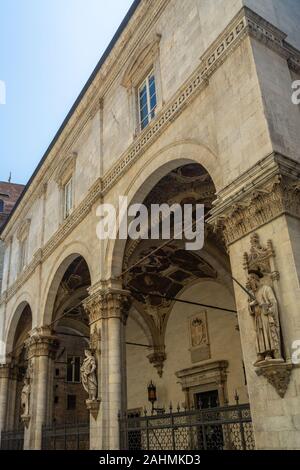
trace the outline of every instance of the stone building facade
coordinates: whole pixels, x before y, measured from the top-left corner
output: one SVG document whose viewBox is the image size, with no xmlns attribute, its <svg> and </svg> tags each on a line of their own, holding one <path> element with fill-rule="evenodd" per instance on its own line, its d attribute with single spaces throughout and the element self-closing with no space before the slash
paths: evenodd
<svg viewBox="0 0 300 470">
<path fill-rule="evenodd" d="M 250 404 L 254 440 L 256 449 L 300 449 L 300 374 L 293 346 L 300 338 L 299 302 L 300 240 L 300 182 L 300 109 L 291 99 L 293 81 L 300 79 L 300 13 L 298 0 L 138 0 L 134 4 L 34 174 L 18 206 L 1 231 L 5 247 L 3 286 L 0 301 L 1 337 L 5 347 L 0 382 L 0 425 L 3 439 L 18 432 L 25 448 L 44 449 L 45 425 L 50 432 L 59 417 L 84 421 L 87 412 L 90 449 L 117 449 L 123 446 L 120 430 L 123 416 L 150 414 L 148 383 L 156 384 L 156 408 L 178 407 L 186 409 L 216 407 L 231 411 L 236 403 Z M 129 203 L 150 204 L 200 202 L 205 205 L 205 245 L 201 251 L 186 251 L 178 239 L 164 245 L 161 240 L 100 240 L 97 235 L 100 204 L 110 203 L 118 210 L 119 196 L 127 196 Z M 223 425 L 214 423 L 213 434 L 223 434 L 218 448 L 233 448 L 234 423 L 226 438 Z M 76 380 L 79 365 L 87 392 L 82 393 Z M 187 438 L 182 448 L 190 448 L 197 435 Z M 144 447 L 143 434 L 138 432 L 139 447 Z"/>
<path fill-rule="evenodd" d="M 24 186 L 19 184 L 15 184 L 10 182 L 0 182 L 0 229 L 6 221 L 24 188 Z M 5 251 L 3 242 L 0 239 L 0 289 L 1 291 L 2 279 L 3 268 L 4 256 L 4 251 Z"/>
</svg>

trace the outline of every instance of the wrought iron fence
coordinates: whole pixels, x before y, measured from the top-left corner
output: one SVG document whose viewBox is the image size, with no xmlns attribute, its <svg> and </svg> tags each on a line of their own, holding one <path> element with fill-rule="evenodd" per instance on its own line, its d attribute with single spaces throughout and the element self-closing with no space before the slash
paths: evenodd
<svg viewBox="0 0 300 470">
<path fill-rule="evenodd" d="M 255 445 L 250 410 L 250 406 L 247 404 L 198 410 L 187 410 L 181 411 L 179 407 L 175 413 L 171 407 L 168 413 L 161 413 L 154 415 L 147 415 L 146 410 L 143 416 L 130 416 L 120 417 L 120 437 L 122 449 L 135 450 L 255 450 Z"/>
<path fill-rule="evenodd" d="M 10 431 L 2 431 L 1 436 L 1 450 L 23 450 L 24 446 L 24 429 L 20 429 L 22 430 Z"/>
<path fill-rule="evenodd" d="M 70 424 L 60 425 L 44 426 L 42 432 L 42 450 L 89 450 L 89 423 L 84 423 L 82 424 Z"/>
</svg>

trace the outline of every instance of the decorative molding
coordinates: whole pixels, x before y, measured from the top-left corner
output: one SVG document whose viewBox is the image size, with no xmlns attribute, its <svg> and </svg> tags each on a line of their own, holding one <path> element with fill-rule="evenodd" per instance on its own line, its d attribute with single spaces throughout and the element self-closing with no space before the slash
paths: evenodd
<svg viewBox="0 0 300 470">
<path fill-rule="evenodd" d="M 219 400 L 221 406 L 227 403 L 227 372 L 229 363 L 225 360 L 218 361 L 211 361 L 186 369 L 176 372 L 175 376 L 179 379 L 182 389 L 185 393 L 187 401 L 186 405 L 190 406 L 191 405 L 194 393 L 197 393 L 202 390 L 209 390 L 217 388 L 219 393 Z"/>
<path fill-rule="evenodd" d="M 32 219 L 27 218 L 26 220 L 21 223 L 17 231 L 17 237 L 18 241 L 22 241 L 26 239 L 28 237 L 30 228 L 31 220 Z"/>
<path fill-rule="evenodd" d="M 77 153 L 76 152 L 72 152 L 66 159 L 62 161 L 56 170 L 54 177 L 54 178 L 56 182 L 60 188 L 65 184 L 67 183 L 67 182 L 73 174 L 75 170 L 77 157 Z"/>
<path fill-rule="evenodd" d="M 235 181 L 231 186 L 232 194 L 228 188 L 219 193 L 218 197 L 214 204 L 209 223 L 213 224 L 216 230 L 222 232 L 226 243 L 228 246 L 254 231 L 265 224 L 284 214 L 289 215 L 293 217 L 300 218 L 300 183 L 297 173 L 300 169 L 300 164 L 278 154 L 273 154 L 266 160 L 264 165 L 260 162 L 254 167 Z M 247 183 L 241 185 L 239 180 L 245 181 L 248 177 Z"/>
<path fill-rule="evenodd" d="M 244 253 L 244 268 L 248 273 L 257 271 L 264 275 L 266 275 L 272 280 L 279 280 L 280 278 L 279 272 L 276 269 L 274 260 L 276 256 L 272 241 L 270 240 L 267 241 L 266 247 L 263 247 L 260 242 L 259 234 L 255 233 L 251 235 L 251 241 L 250 239 L 251 247 L 249 253 Z"/>
<path fill-rule="evenodd" d="M 256 375 L 265 377 L 268 380 L 269 384 L 273 386 L 280 397 L 284 398 L 288 388 L 292 371 L 292 364 L 286 363 L 269 363 L 261 366 L 256 370 Z"/>
<path fill-rule="evenodd" d="M 129 90 L 133 87 L 136 87 L 143 78 L 147 71 L 153 64 L 157 58 L 159 51 L 159 46 L 161 38 L 161 34 L 155 33 L 150 40 L 146 46 L 143 42 L 135 52 L 123 76 L 122 83 L 121 81 L 122 86 Z"/>
<path fill-rule="evenodd" d="M 254 37 L 287 58 L 289 63 L 300 64 L 300 52 L 285 42 L 286 35 L 248 8 L 243 7 L 202 57 L 200 65 L 192 76 L 182 85 L 173 98 L 162 109 L 151 123 L 138 137 L 112 168 L 104 175 L 103 180 L 99 178 L 94 184 L 86 197 L 66 221 L 51 238 L 42 249 L 43 254 L 41 262 L 45 260 L 77 225 L 86 217 L 96 199 L 106 194 L 167 128 L 184 110 L 189 103 L 208 85 L 208 79 L 215 71 L 238 46 L 246 36 Z M 4 239 L 12 233 L 15 223 L 41 193 L 39 188 L 47 182 L 57 167 L 58 157 L 63 154 L 68 153 L 83 128 L 89 121 L 91 117 L 91 109 L 99 109 L 99 101 L 114 81 L 128 60 L 128 56 L 136 49 L 148 30 L 169 1 L 161 0 L 151 10 L 150 2 L 144 2 L 114 48 L 114 54 L 110 55 L 83 98 L 76 111 L 71 117 L 69 122 L 48 156 L 37 176 L 16 210 L 2 235 Z M 28 279 L 34 271 L 37 265 L 35 258 L 9 289 L 0 296 L 0 303 L 8 301 Z M 151 13 L 147 19 L 143 18 L 150 9 Z M 124 57 L 118 62 L 117 57 L 123 53 Z M 131 49 L 128 53 L 124 55 L 124 48 Z"/>
</svg>

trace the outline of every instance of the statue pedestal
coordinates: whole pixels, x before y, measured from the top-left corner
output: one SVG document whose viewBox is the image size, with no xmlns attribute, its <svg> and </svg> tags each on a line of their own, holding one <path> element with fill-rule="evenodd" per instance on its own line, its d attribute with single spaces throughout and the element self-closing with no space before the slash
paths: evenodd
<svg viewBox="0 0 300 470">
<path fill-rule="evenodd" d="M 288 362 L 285 362 L 281 359 L 271 359 L 273 360 L 262 361 L 256 364 L 256 375 L 265 377 L 268 381 L 276 390 L 278 394 L 281 398 L 284 398 L 286 392 L 289 384 L 292 368 L 292 364 Z"/>
<path fill-rule="evenodd" d="M 101 401 L 100 399 L 92 400 L 88 399 L 87 401 L 86 399 L 86 404 L 87 408 L 90 412 L 90 413 L 96 421 L 98 415 Z"/>
<path fill-rule="evenodd" d="M 26 428 L 28 428 L 31 417 L 30 415 L 21 415 L 21 420 L 24 424 Z"/>
</svg>

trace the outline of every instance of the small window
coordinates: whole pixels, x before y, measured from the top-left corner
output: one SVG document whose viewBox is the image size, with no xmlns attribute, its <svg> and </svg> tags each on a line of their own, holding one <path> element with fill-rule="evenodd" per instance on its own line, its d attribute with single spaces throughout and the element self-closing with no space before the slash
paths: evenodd
<svg viewBox="0 0 300 470">
<path fill-rule="evenodd" d="M 57 378 L 60 374 L 60 370 L 61 369 L 57 368 L 55 370 L 55 375 Z"/>
<path fill-rule="evenodd" d="M 1 198 L 0 200 L 0 213 L 3 213 L 4 211 L 4 202 Z"/>
<path fill-rule="evenodd" d="M 157 105 L 157 99 L 155 78 L 153 70 L 146 78 L 141 85 L 138 90 L 139 116 L 140 114 L 140 127 L 142 131 L 151 121 L 155 117 L 155 113 Z"/>
<path fill-rule="evenodd" d="M 54 404 L 58 404 L 59 402 L 59 398 L 60 397 L 56 396 L 54 398 Z"/>
<path fill-rule="evenodd" d="M 72 178 L 65 184 L 64 189 L 64 219 L 65 219 L 69 216 L 72 211 L 73 207 L 73 180 Z"/>
<path fill-rule="evenodd" d="M 76 395 L 67 395 L 67 410 L 75 410 L 76 408 Z"/>
<path fill-rule="evenodd" d="M 77 356 L 68 356 L 67 361 L 67 382 L 74 383 L 79 383 L 80 381 L 80 364 L 81 358 Z"/>
</svg>

